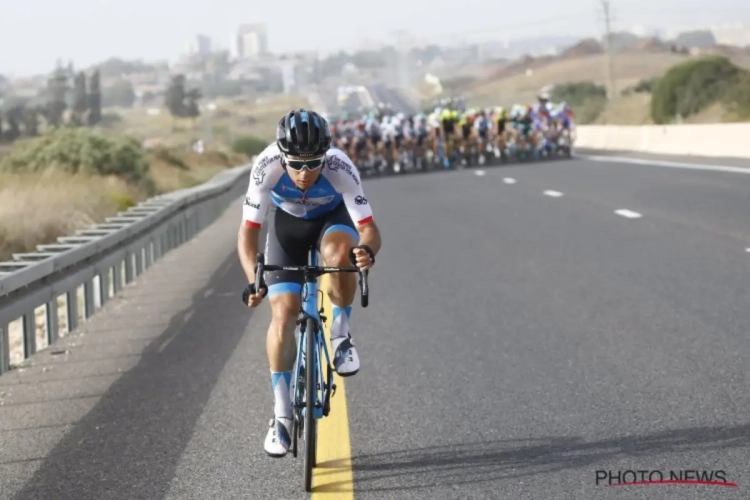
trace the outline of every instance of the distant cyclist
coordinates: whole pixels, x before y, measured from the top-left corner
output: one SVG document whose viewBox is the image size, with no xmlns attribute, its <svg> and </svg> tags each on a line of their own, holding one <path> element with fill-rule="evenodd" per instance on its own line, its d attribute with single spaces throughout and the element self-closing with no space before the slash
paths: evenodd
<svg viewBox="0 0 750 500">
<path fill-rule="evenodd" d="M 271 305 L 272 317 L 266 340 L 275 405 L 264 447 L 267 454 L 274 457 L 283 457 L 291 446 L 292 412 L 290 386 L 293 366 L 296 358 L 295 330 L 303 281 L 302 273 L 284 272 L 269 272 L 267 279 L 268 289 L 257 290 L 254 282 L 260 230 L 269 207 L 274 204 L 274 210 L 269 218 L 265 248 L 266 260 L 269 264 L 287 266 L 306 265 L 309 247 L 317 247 L 326 266 L 350 266 L 350 251 L 355 255 L 357 267 L 369 270 L 381 245 L 380 233 L 374 222 L 371 207 L 363 191 L 358 170 L 344 152 L 331 146 L 331 134 L 327 122 L 314 111 L 296 110 L 284 116 L 278 124 L 275 141 L 258 156 L 252 169 L 238 237 L 238 254 L 249 284 L 243 292 L 243 301 L 250 307 L 256 307 L 267 293 Z M 358 279 L 353 273 L 333 273 L 330 278 L 327 292 L 332 304 L 331 341 L 334 368 L 340 376 L 355 375 L 361 365 L 350 333 L 349 322 Z"/>
</svg>

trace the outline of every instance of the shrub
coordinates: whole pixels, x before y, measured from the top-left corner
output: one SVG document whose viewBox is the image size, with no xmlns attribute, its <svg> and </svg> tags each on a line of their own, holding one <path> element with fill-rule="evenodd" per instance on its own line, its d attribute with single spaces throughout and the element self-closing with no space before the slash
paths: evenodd
<svg viewBox="0 0 750 500">
<path fill-rule="evenodd" d="M 118 212 L 125 211 L 131 207 L 135 206 L 137 204 L 133 198 L 129 195 L 125 193 L 113 193 L 110 197 L 116 208 Z"/>
<path fill-rule="evenodd" d="M 75 174 L 81 174 L 105 176 L 115 175 L 129 182 L 139 183 L 148 176 L 149 164 L 146 153 L 136 140 L 126 137 L 108 138 L 88 129 L 78 128 L 59 128 L 48 132 L 37 138 L 25 139 L 15 143 L 11 152 L 0 163 L 0 170 L 16 172 L 42 172 L 53 170 Z"/>
<path fill-rule="evenodd" d="M 638 82 L 633 89 L 635 93 L 651 93 L 658 82 L 658 77 L 654 77 L 649 79 L 643 79 Z"/>
<path fill-rule="evenodd" d="M 741 119 L 750 119 L 750 72 L 744 71 L 736 83 L 728 93 L 725 100 L 728 107 Z"/>
<path fill-rule="evenodd" d="M 599 116 L 606 106 L 607 98 L 607 93 L 606 88 L 589 81 L 582 82 L 571 82 L 555 85 L 551 95 L 553 102 L 565 101 L 575 109 L 576 115 L 576 122 L 580 124 L 585 124 L 592 123 Z"/>
<path fill-rule="evenodd" d="M 244 154 L 249 158 L 260 153 L 268 146 L 267 142 L 256 137 L 250 136 L 245 136 L 239 137 L 232 142 L 232 149 L 235 153 Z"/>
<path fill-rule="evenodd" d="M 583 105 L 586 100 L 593 99 L 606 99 L 607 91 L 605 87 L 596 84 L 590 81 L 582 82 L 571 82 L 555 85 L 551 95 L 553 102 L 565 101 L 573 107 L 579 107 Z"/>
<path fill-rule="evenodd" d="M 658 124 L 670 123 L 677 115 L 685 117 L 698 113 L 703 109 L 716 102 L 724 99 L 740 78 L 742 70 L 733 64 L 726 58 L 718 56 L 709 56 L 679 64 L 671 68 L 658 82 L 653 91 L 653 97 L 651 103 L 651 115 L 654 122 Z"/>
</svg>

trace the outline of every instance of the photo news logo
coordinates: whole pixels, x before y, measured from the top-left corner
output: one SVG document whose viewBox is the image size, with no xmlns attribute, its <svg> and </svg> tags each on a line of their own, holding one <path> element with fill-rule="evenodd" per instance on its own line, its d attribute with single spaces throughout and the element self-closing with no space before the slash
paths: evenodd
<svg viewBox="0 0 750 500">
<path fill-rule="evenodd" d="M 737 488 L 738 484 L 727 479 L 726 470 L 698 470 L 692 469 L 670 470 L 656 470 L 595 470 L 595 480 L 597 486 L 625 486 L 648 485 L 695 485 L 728 487 Z"/>
</svg>

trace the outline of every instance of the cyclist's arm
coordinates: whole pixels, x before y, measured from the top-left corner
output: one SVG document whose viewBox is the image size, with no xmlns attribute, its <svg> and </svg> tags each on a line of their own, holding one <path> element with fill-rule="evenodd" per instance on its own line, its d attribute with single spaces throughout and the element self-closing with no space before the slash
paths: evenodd
<svg viewBox="0 0 750 500">
<path fill-rule="evenodd" d="M 238 234 L 238 254 L 241 265 L 249 283 L 255 283 L 255 272 L 256 258 L 259 248 L 259 234 L 270 204 L 271 177 L 276 177 L 270 172 L 278 158 L 261 155 L 257 159 L 252 171 L 248 189 L 243 204 L 243 215 Z"/>
<path fill-rule="evenodd" d="M 348 212 L 359 234 L 359 245 L 368 245 L 372 250 L 374 254 L 378 253 L 381 247 L 381 237 L 380 232 L 373 219 L 373 212 L 363 190 L 358 170 L 349 157 L 341 153 L 336 153 L 338 159 L 351 167 L 350 169 L 339 168 L 335 177 L 331 181 L 337 191 L 341 194 Z"/>
</svg>

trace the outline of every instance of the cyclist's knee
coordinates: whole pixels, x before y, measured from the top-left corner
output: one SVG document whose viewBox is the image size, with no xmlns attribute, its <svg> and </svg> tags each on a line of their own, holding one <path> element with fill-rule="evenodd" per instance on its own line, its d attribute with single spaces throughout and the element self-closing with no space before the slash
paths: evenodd
<svg viewBox="0 0 750 500">
<path fill-rule="evenodd" d="M 272 313 L 272 322 L 281 327 L 279 331 L 283 332 L 287 330 L 290 325 L 295 325 L 300 306 L 299 301 L 299 296 L 295 294 L 285 294 L 272 295 L 269 300 L 271 305 Z"/>
<path fill-rule="evenodd" d="M 322 246 L 321 253 L 324 261 L 327 266 L 340 267 L 350 266 L 349 255 L 349 251 L 354 245 L 353 238 L 349 235 L 341 231 L 336 231 L 328 235 Z"/>
</svg>

